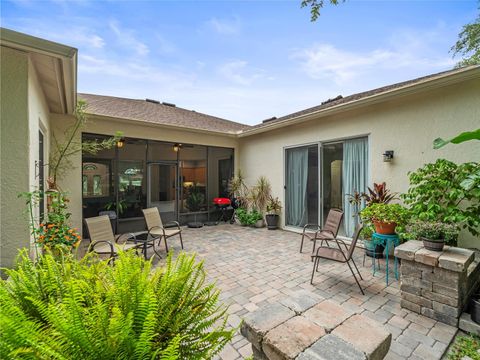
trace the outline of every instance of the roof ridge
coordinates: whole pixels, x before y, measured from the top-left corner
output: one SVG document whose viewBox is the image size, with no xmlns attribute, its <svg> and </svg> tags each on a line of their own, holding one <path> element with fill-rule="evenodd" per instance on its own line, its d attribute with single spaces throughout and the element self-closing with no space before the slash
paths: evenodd
<svg viewBox="0 0 480 360">
<path fill-rule="evenodd" d="M 246 124 L 231 120 L 219 117 L 220 116 L 211 115 L 201 112 L 194 110 L 184 108 L 177 105 L 174 107 L 166 105 L 161 101 L 157 104 L 151 103 L 152 105 L 157 106 L 161 105 L 162 106 L 167 107 L 171 109 L 179 110 L 187 112 L 194 113 L 198 115 L 210 118 L 214 118 L 218 120 L 226 122 L 245 127 L 246 128 L 251 127 L 251 125 Z M 107 95 L 87 93 L 80 93 L 80 92 L 76 94 L 81 98 L 82 95 L 89 96 L 109 98 L 124 100 L 128 101 L 132 101 L 144 103 L 149 103 L 144 99 L 137 99 L 124 97 Z"/>
</svg>

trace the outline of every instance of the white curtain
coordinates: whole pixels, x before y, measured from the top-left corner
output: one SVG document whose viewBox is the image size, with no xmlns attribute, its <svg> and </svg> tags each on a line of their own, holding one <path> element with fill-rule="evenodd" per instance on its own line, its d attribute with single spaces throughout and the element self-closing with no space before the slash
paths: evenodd
<svg viewBox="0 0 480 360">
<path fill-rule="evenodd" d="M 307 205 L 307 195 L 308 163 L 308 148 L 304 147 L 305 148 L 287 149 L 287 169 L 286 184 L 287 188 L 286 195 L 286 224 L 293 226 L 302 226 L 306 224 L 308 218 Z"/>
<path fill-rule="evenodd" d="M 352 194 L 356 191 L 363 192 L 367 190 L 368 172 L 368 142 L 367 138 L 346 140 L 343 149 L 343 192 L 344 224 L 346 235 L 350 237 L 353 236 L 356 221 L 355 206 L 349 203 L 348 198 L 348 194 Z"/>
</svg>

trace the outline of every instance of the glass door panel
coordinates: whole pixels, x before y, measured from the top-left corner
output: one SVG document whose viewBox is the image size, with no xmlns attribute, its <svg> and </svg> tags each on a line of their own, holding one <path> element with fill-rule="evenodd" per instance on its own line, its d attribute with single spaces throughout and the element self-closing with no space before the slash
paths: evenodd
<svg viewBox="0 0 480 360">
<path fill-rule="evenodd" d="M 285 201 L 286 218 L 285 221 L 287 226 L 302 227 L 306 224 L 318 224 L 319 218 L 319 197 L 318 164 L 319 158 L 318 149 L 318 145 L 313 145 L 289 149 L 286 150 Z"/>
<path fill-rule="evenodd" d="M 148 168 L 148 178 L 149 176 L 147 195 L 147 207 L 157 207 L 164 223 L 178 219 L 178 210 L 177 206 L 178 190 L 178 173 L 176 164 L 160 163 L 151 163 Z"/>
</svg>

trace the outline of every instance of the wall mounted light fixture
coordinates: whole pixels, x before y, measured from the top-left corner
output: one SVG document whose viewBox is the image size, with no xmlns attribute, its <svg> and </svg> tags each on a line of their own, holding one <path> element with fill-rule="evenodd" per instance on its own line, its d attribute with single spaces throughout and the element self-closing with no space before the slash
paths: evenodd
<svg viewBox="0 0 480 360">
<path fill-rule="evenodd" d="M 391 162 L 393 160 L 394 156 L 394 151 L 392 150 L 387 150 L 389 151 L 385 151 L 385 153 L 383 155 L 383 161 L 386 162 Z"/>
<path fill-rule="evenodd" d="M 173 150 L 176 152 L 178 152 L 182 146 L 182 144 L 176 143 L 173 145 Z"/>
<path fill-rule="evenodd" d="M 116 144 L 118 148 L 122 148 L 124 146 L 125 142 L 125 138 L 121 137 L 123 138 L 118 139 L 117 143 Z"/>
</svg>

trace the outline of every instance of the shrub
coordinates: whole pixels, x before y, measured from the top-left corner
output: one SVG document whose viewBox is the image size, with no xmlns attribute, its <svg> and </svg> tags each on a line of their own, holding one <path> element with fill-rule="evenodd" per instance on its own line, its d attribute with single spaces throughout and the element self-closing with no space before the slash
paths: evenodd
<svg viewBox="0 0 480 360">
<path fill-rule="evenodd" d="M 233 330 L 226 330 L 226 307 L 218 304 L 219 292 L 212 284 L 206 284 L 203 263 L 196 263 L 194 256 L 180 254 L 174 262 L 169 254 L 165 266 L 151 272 L 151 263 L 131 253 L 120 252 L 119 257 L 112 266 L 90 254 L 80 261 L 74 259 L 73 255 L 65 255 L 58 261 L 48 253 L 42 256 L 37 264 L 32 263 L 26 251 L 19 257 L 17 270 L 7 270 L 10 280 L 0 282 L 0 329 L 0 358 L 59 359 L 202 359 L 214 357 L 233 336 Z"/>
<path fill-rule="evenodd" d="M 455 224 L 449 224 L 438 222 L 432 222 L 416 221 L 407 226 L 407 230 L 410 235 L 415 239 L 425 238 L 431 241 L 440 240 L 445 240 L 445 243 L 449 245 L 456 246 L 457 242 L 458 235 L 459 229 Z"/>
<path fill-rule="evenodd" d="M 462 228 L 467 229 L 472 235 L 476 236 L 480 234 L 480 163 L 471 162 L 458 165 L 445 159 L 440 159 L 433 163 L 428 164 L 414 172 L 409 173 L 410 187 L 407 193 L 402 195 L 403 200 L 410 208 L 412 215 L 423 221 L 436 221 L 457 224 Z"/>
<path fill-rule="evenodd" d="M 475 335 L 468 336 L 462 336 L 457 338 L 448 355 L 448 360 L 459 360 L 464 359 L 469 357 L 473 360 L 480 360 L 480 337 Z"/>
</svg>

